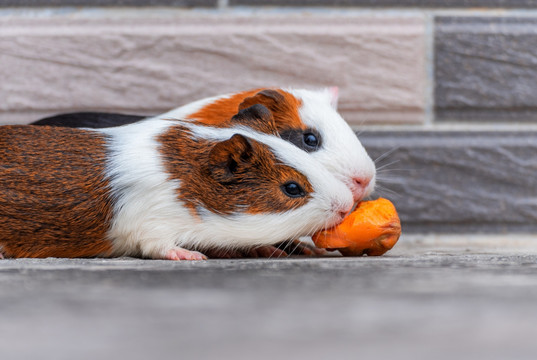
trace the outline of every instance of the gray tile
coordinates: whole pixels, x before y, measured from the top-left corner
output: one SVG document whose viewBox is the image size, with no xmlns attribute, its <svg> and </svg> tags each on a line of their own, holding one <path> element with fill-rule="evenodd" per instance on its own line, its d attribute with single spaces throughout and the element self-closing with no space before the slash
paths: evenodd
<svg viewBox="0 0 537 360">
<path fill-rule="evenodd" d="M 217 0 L 116 0 L 112 1 L 106 0 L 0 0 L 0 7 L 10 7 L 55 6 L 167 6 L 190 7 L 212 7 L 216 6 Z"/>
<path fill-rule="evenodd" d="M 537 132 L 476 132 L 365 132 L 360 135 L 361 140 L 374 160 L 392 150 L 389 155 L 377 162 L 379 170 L 379 184 L 390 191 L 379 189 L 379 194 L 392 200 L 399 212 L 404 232 L 445 232 L 449 233 L 478 232 L 495 233 L 537 231 Z"/>
<path fill-rule="evenodd" d="M 437 119 L 442 120 L 483 121 L 500 120 L 528 122 L 537 120 L 537 18 L 512 18 L 441 17 L 436 19 L 435 44 L 435 103 Z"/>
<path fill-rule="evenodd" d="M 516 360 L 534 359 L 535 350 L 535 304 L 537 300 L 537 255 L 440 254 L 434 253 L 423 256 L 392 256 L 388 254 L 381 257 L 298 259 L 211 260 L 202 262 L 141 261 L 95 260 L 78 261 L 50 259 L 40 260 L 0 260 L 0 346 L 4 360 L 170 359 L 272 360 L 277 359 L 388 359 L 407 360 L 424 359 L 447 360 L 459 359 Z M 477 336 L 468 336 L 468 329 Z"/>
<path fill-rule="evenodd" d="M 413 7 L 417 6 L 421 7 L 442 8 L 465 7 L 493 7 L 516 8 L 537 7 L 537 1 L 533 0 L 290 0 L 230 0 L 230 5 L 255 6 L 263 5 L 268 6 L 352 6 L 375 7 Z"/>
</svg>

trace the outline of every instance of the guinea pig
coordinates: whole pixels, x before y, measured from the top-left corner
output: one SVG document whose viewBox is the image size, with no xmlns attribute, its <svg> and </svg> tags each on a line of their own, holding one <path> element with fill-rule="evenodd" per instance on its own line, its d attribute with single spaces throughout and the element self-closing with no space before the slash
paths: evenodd
<svg viewBox="0 0 537 360">
<path fill-rule="evenodd" d="M 338 90 L 334 87 L 316 91 L 301 89 L 258 89 L 208 98 L 191 103 L 154 117 L 158 119 L 176 118 L 193 120 L 214 126 L 227 127 L 231 118 L 239 109 L 243 109 L 255 104 L 262 104 L 272 111 L 277 128 L 281 137 L 308 153 L 324 165 L 350 189 L 356 203 L 371 194 L 375 186 L 376 172 L 374 163 L 371 159 L 353 131 L 337 111 Z M 144 118 L 131 115 L 94 113 L 77 113 L 60 115 L 42 120 L 34 124 L 85 127 L 103 127 L 112 124 L 121 125 L 126 121 L 137 121 Z"/>
<path fill-rule="evenodd" d="M 58 127 L 14 126 L 0 126 L 0 253 L 5 257 L 106 257 L 129 256 L 169 260 L 204 259 L 203 251 L 214 249 L 240 249 L 273 244 L 309 234 L 340 222 L 353 206 L 353 197 L 348 187 L 311 156 L 278 136 L 272 113 L 260 104 L 240 110 L 233 118 L 230 127 L 220 128 L 193 121 L 150 119 L 119 127 L 94 130 Z"/>
</svg>

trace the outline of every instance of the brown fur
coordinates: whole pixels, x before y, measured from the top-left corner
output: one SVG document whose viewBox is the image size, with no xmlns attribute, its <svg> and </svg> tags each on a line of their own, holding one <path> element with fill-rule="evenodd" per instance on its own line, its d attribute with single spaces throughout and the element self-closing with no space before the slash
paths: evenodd
<svg viewBox="0 0 537 360">
<path fill-rule="evenodd" d="M 104 136 L 78 129 L 25 126 L 0 126 L 0 248 L 6 257 L 91 257 L 108 254 L 112 246 L 105 238 L 112 211 L 111 200 L 108 193 L 108 182 L 104 177 L 104 169 L 106 154 Z"/>
<path fill-rule="evenodd" d="M 216 143 L 212 143 L 203 139 L 193 139 L 189 131 L 180 125 L 175 125 L 159 137 L 164 163 L 171 178 L 182 181 L 178 196 L 194 214 L 198 214 L 197 207 L 201 206 L 215 213 L 226 215 L 243 212 L 252 214 L 282 212 L 299 207 L 307 202 L 311 195 L 300 198 L 290 198 L 281 191 L 280 186 L 288 181 L 294 181 L 301 185 L 308 195 L 314 190 L 306 177 L 291 167 L 281 164 L 266 145 L 237 134 L 228 140 Z"/>
<path fill-rule="evenodd" d="M 280 89 L 256 89 L 235 94 L 227 98 L 219 99 L 205 106 L 198 111 L 188 116 L 188 119 L 195 120 L 204 124 L 219 127 L 228 127 L 233 124 L 232 119 L 239 109 L 244 109 L 256 104 L 260 104 L 266 107 L 273 113 L 274 121 L 279 132 L 291 129 L 305 129 L 306 127 L 301 120 L 298 111 L 302 103 L 291 94 Z"/>
<path fill-rule="evenodd" d="M 260 104 L 255 104 L 247 108 L 242 109 L 229 120 L 230 125 L 237 126 L 241 125 L 246 126 L 259 132 L 272 135 L 278 135 L 278 131 L 272 113 L 264 106 Z"/>
</svg>

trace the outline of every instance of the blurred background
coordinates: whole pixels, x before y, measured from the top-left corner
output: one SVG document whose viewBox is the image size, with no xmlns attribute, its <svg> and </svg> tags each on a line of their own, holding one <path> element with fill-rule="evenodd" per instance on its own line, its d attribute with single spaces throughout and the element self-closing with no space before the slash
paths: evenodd
<svg viewBox="0 0 537 360">
<path fill-rule="evenodd" d="M 202 97 L 260 87 L 340 87 L 340 110 L 344 118 L 354 127 L 379 168 L 379 189 L 375 196 L 389 197 L 400 211 L 405 233 L 494 233 L 533 232 L 537 230 L 537 191 L 534 181 L 537 145 L 537 1 L 527 0 L 296 0 L 285 1 L 253 0 L 0 0 L 0 124 L 27 123 L 56 113 L 91 110 L 154 115 Z"/>
</svg>

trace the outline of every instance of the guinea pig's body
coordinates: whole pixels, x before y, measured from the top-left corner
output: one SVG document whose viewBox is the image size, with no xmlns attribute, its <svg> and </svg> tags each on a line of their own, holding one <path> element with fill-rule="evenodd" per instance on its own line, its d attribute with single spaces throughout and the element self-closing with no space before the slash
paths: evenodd
<svg viewBox="0 0 537 360">
<path fill-rule="evenodd" d="M 186 119 L 218 127 L 229 127 L 231 118 L 240 109 L 261 103 L 272 111 L 277 129 L 281 137 L 308 153 L 323 164 L 326 168 L 347 185 L 353 194 L 355 201 L 359 201 L 372 192 L 375 185 L 375 166 L 351 128 L 336 111 L 337 97 L 337 87 L 316 91 L 297 89 L 259 89 L 207 98 L 188 104 L 152 118 L 155 119 Z M 112 114 L 92 113 L 80 114 L 66 114 L 42 120 L 39 124 L 45 124 L 86 127 L 101 127 L 105 122 L 107 127 L 114 122 L 121 126 L 126 121 L 140 121 L 143 117 L 136 118 L 130 115 Z"/>
<path fill-rule="evenodd" d="M 202 255 L 193 250 L 228 249 L 243 249 L 261 245 L 269 245 L 301 236 L 340 222 L 353 205 L 352 195 L 347 187 L 310 156 L 276 136 L 255 131 L 240 122 L 262 119 L 264 123 L 271 123 L 270 112 L 259 106 L 242 110 L 235 118 L 235 126 L 227 128 L 209 127 L 200 123 L 151 119 L 120 127 L 96 130 L 26 126 L 0 126 L 0 253 L 7 257 L 56 257 L 133 256 L 160 259 L 202 259 Z"/>
<path fill-rule="evenodd" d="M 146 116 L 135 115 L 116 113 L 90 112 L 76 112 L 74 113 L 68 113 L 60 114 L 41 119 L 32 123 L 32 125 L 65 127 L 80 128 L 96 128 L 94 129 L 121 126 L 140 121 L 148 117 Z"/>
<path fill-rule="evenodd" d="M 108 254 L 111 250 L 111 243 L 106 240 L 107 228 L 112 217 L 113 203 L 110 191 L 110 181 L 106 176 L 107 136 L 103 134 L 75 129 L 20 126 L 1 126 L 0 131 L 0 252 L 12 257 L 84 257 Z"/>
</svg>

